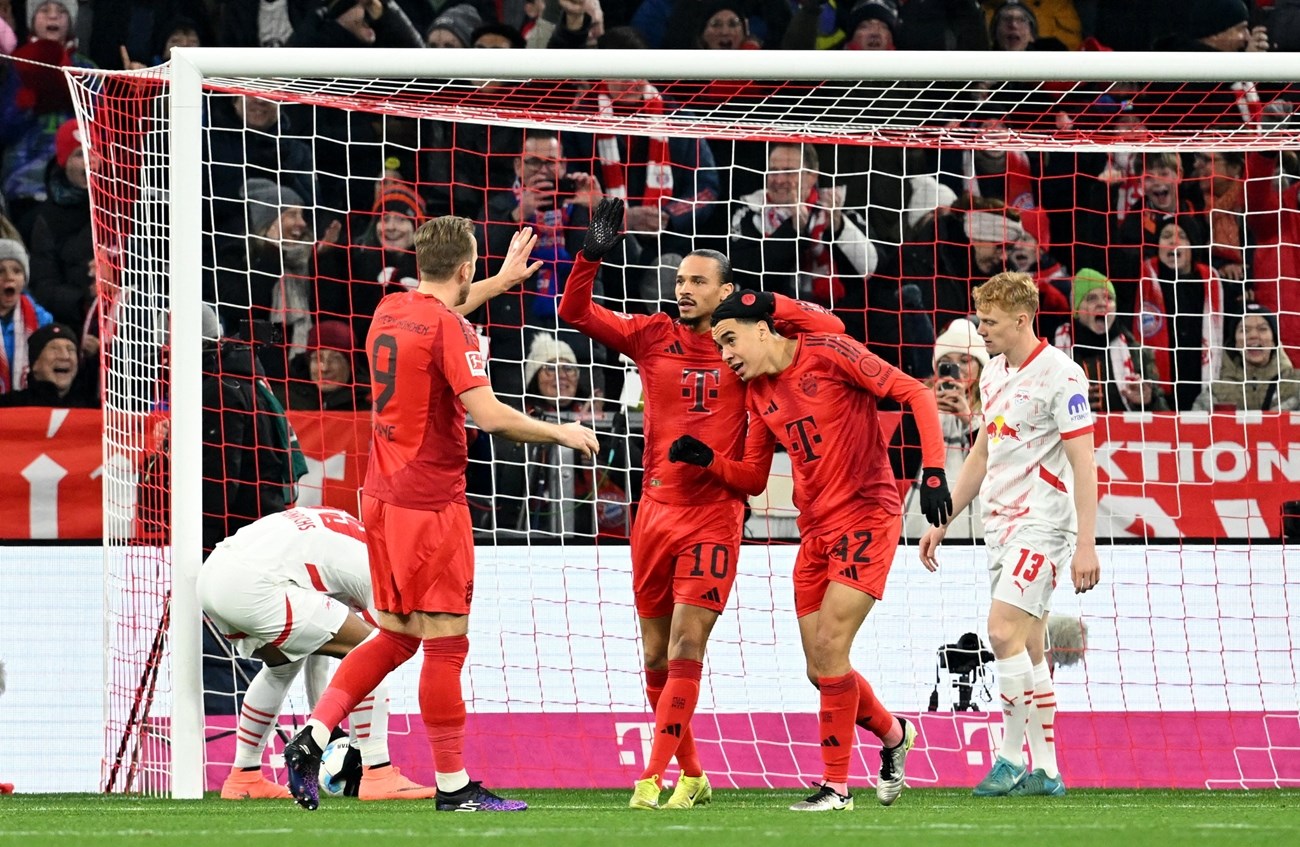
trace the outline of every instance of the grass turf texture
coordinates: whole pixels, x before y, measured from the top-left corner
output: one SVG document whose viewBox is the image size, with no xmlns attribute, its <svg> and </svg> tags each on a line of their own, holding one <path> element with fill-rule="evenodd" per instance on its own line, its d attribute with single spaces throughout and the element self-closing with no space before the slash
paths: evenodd
<svg viewBox="0 0 1300 847">
<path fill-rule="evenodd" d="M 874 837 L 890 847 L 989 844 L 1026 836 L 1055 847 L 1074 845 L 1174 845 L 1244 843 L 1259 845 L 1300 844 L 1300 790 L 1186 791 L 1075 790 L 1063 798 L 975 799 L 965 790 L 909 789 L 891 809 L 879 807 L 870 788 L 859 788 L 855 812 L 796 814 L 785 808 L 807 792 L 749 790 L 716 792 L 712 806 L 681 812 L 645 812 L 626 809 L 629 791 L 526 791 L 502 793 L 529 801 L 530 811 L 511 814 L 436 813 L 426 801 L 371 803 L 327 798 L 318 812 L 307 813 L 287 801 L 225 802 L 216 798 L 187 802 L 114 795 L 18 795 L 0 798 L 0 845 L 38 846 L 168 845 L 238 847 L 294 845 L 358 847 L 447 843 L 551 847 L 660 847 L 667 842 L 718 847 L 799 844 L 799 839 L 846 838 L 848 844 L 865 844 Z"/>
</svg>

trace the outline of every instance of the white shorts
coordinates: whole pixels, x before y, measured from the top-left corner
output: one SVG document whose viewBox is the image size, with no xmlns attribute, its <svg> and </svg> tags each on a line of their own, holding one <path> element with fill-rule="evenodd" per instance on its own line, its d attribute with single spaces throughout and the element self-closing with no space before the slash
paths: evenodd
<svg viewBox="0 0 1300 847">
<path fill-rule="evenodd" d="M 218 547 L 212 552 L 202 568 L 198 580 L 198 595 L 202 608 L 223 635 L 230 640 L 240 656 L 250 659 L 256 650 L 268 645 L 276 647 L 292 662 L 312 654 L 334 638 L 351 611 L 346 605 L 320 592 L 268 576 L 256 564 L 244 562 L 229 550 Z"/>
<path fill-rule="evenodd" d="M 1059 575 L 1068 573 L 1076 545 L 1076 535 L 1032 527 L 1015 531 L 1004 545 L 987 545 L 993 598 L 1017 607 L 1040 619 L 1050 611 L 1052 594 Z"/>
</svg>

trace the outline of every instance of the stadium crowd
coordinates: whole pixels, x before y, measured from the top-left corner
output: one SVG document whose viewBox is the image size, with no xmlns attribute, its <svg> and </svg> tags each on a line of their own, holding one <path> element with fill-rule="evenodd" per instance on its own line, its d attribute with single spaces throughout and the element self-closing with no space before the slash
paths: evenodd
<svg viewBox="0 0 1300 847">
<path fill-rule="evenodd" d="M 498 272 L 513 232 L 534 226 L 539 270 L 473 314 L 497 393 L 536 418 L 593 423 L 603 440 L 598 462 L 588 473 L 562 473 L 566 458 L 483 435 L 471 443 L 470 489 L 477 529 L 499 535 L 627 535 L 626 512 L 641 488 L 637 383 L 618 356 L 565 323 L 557 308 L 595 205 L 606 195 L 627 200 L 626 237 L 594 282 L 596 300 L 622 312 L 676 312 L 672 273 L 689 251 L 711 247 L 730 257 L 738 284 L 823 304 L 876 354 L 934 388 L 956 467 L 979 417 L 978 378 L 989 357 L 972 325 L 971 287 L 1006 269 L 1033 274 L 1042 300 L 1038 331 L 1084 367 L 1093 412 L 1300 409 L 1300 380 L 1293 363 L 1300 337 L 1300 160 L 1290 152 L 1038 152 L 812 145 L 540 131 L 344 111 L 236 94 L 213 97 L 205 119 L 205 300 L 215 307 L 223 345 L 255 348 L 249 375 L 271 388 L 266 412 L 366 410 L 372 398 L 364 342 L 374 308 L 385 294 L 415 285 L 413 234 L 421 220 L 451 213 L 477 222 L 483 278 Z M 103 164 L 79 127 L 59 66 L 139 69 L 166 61 L 172 46 L 622 49 L 1259 51 L 1300 49 L 1300 4 L 1277 0 L 856 0 L 545 0 L 162 0 L 0 0 L 0 52 L 35 63 L 0 61 L 0 405 L 98 406 L 101 357 L 111 356 L 121 245 L 92 240 L 89 181 Z M 1285 87 L 1247 83 L 1166 91 L 1117 85 L 1058 121 L 1100 121 L 1132 131 L 1159 124 L 1183 95 L 1214 124 L 1286 122 L 1295 106 Z M 736 93 L 740 84 L 714 83 L 709 91 L 670 81 L 609 79 L 573 91 L 571 108 L 598 115 L 661 115 Z M 985 105 L 972 128 L 991 130 L 1022 118 L 1004 87 L 972 82 L 962 96 Z M 915 429 L 905 417 L 895 437 L 895 473 L 904 480 L 918 473 Z M 569 513 L 559 502 L 604 503 Z"/>
</svg>

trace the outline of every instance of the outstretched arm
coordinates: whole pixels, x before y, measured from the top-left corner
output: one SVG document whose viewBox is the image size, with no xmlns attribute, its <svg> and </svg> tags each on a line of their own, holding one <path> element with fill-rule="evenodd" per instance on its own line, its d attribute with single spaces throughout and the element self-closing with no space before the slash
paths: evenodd
<svg viewBox="0 0 1300 847">
<path fill-rule="evenodd" d="M 531 227 L 525 227 L 513 235 L 504 260 L 496 275 L 472 284 L 466 301 L 454 309 L 463 316 L 467 316 L 490 299 L 514 287 L 530 277 L 542 266 L 542 261 L 529 262 L 529 258 L 538 238 Z"/>
<path fill-rule="evenodd" d="M 559 302 L 558 313 L 559 317 L 594 340 L 634 359 L 637 336 L 644 324 L 646 318 L 617 313 L 593 302 L 593 285 L 603 257 L 621 241 L 624 211 L 623 200 L 615 198 L 605 198 L 599 202 L 593 211 L 583 247 L 575 259 Z"/>
<path fill-rule="evenodd" d="M 587 457 L 594 455 L 599 448 L 595 433 L 578 423 L 558 425 L 536 419 L 500 402 L 489 386 L 479 386 L 465 391 L 458 395 L 476 425 L 487 432 L 500 435 L 516 442 L 540 442 L 557 443 L 571 448 Z"/>
<path fill-rule="evenodd" d="M 703 466 L 730 487 L 747 496 L 755 496 L 765 491 L 775 445 L 775 439 L 768 427 L 751 413 L 746 436 L 744 456 L 738 460 L 716 453 L 706 445 L 689 435 L 681 437 L 669 448 L 669 461 L 686 461 Z"/>
<path fill-rule="evenodd" d="M 789 334 L 801 332 L 810 333 L 844 333 L 845 327 L 842 321 L 828 310 L 819 305 L 776 294 L 773 315 L 774 320 L 778 323 L 777 330 L 783 334 Z"/>
</svg>

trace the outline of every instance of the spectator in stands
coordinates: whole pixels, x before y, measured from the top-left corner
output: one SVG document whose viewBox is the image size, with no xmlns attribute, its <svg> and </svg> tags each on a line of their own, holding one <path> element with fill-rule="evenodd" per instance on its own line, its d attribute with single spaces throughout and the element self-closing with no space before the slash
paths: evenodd
<svg viewBox="0 0 1300 847">
<path fill-rule="evenodd" d="M 686 49 L 698 47 L 700 35 L 706 28 L 707 22 L 715 16 L 720 9 L 729 9 L 743 20 L 747 36 L 758 44 L 773 47 L 779 46 L 791 19 L 792 8 L 798 5 L 792 0 L 643 0 L 637 6 L 630 22 L 649 48 Z M 835 13 L 835 0 L 827 4 L 832 19 Z M 735 31 L 730 24 L 726 29 Z"/>
<path fill-rule="evenodd" d="M 871 241 L 865 216 L 860 211 L 843 209 L 843 186 L 819 186 L 819 156 L 812 144 L 777 143 L 770 146 L 764 186 L 732 203 L 730 254 L 738 285 L 780 293 L 793 298 L 815 301 L 825 306 L 861 310 L 865 305 L 865 283 L 877 269 L 878 253 Z"/>
<path fill-rule="evenodd" d="M 990 35 L 993 49 L 1012 52 L 1028 50 L 1038 39 L 1038 22 L 1034 12 L 1018 0 L 1009 0 L 1000 5 L 992 14 L 990 20 Z"/>
<path fill-rule="evenodd" d="M 900 22 L 896 40 L 899 49 L 914 50 L 987 50 L 990 46 L 988 25 L 976 0 L 909 0 L 898 9 Z"/>
<path fill-rule="evenodd" d="M 319 313 L 350 321 L 354 338 L 365 339 L 375 309 L 385 294 L 416 287 L 418 280 L 414 249 L 414 232 L 425 213 L 423 201 L 411 185 L 396 179 L 383 179 L 376 186 L 377 197 L 371 212 L 364 217 L 368 223 L 351 247 L 322 244 L 317 252 L 316 304 Z"/>
<path fill-rule="evenodd" d="M 1019 6 L 1021 12 L 1030 16 L 1034 40 L 1047 40 L 1060 43 L 1059 49 L 1077 50 L 1081 45 L 1083 36 L 1080 15 L 1074 0 L 981 0 L 990 20 L 990 27 L 996 36 L 997 25 L 1002 23 L 1001 15 L 1008 6 Z M 1004 46 L 995 49 L 1027 49 L 1023 47 L 1014 48 Z"/>
<path fill-rule="evenodd" d="M 792 0 L 791 5 L 795 7 L 781 43 L 781 49 L 810 49 L 827 50 L 840 48 L 848 37 L 840 19 L 841 10 L 837 0 L 822 2 L 815 0 Z M 846 0 L 845 5 L 851 7 L 853 0 Z"/>
<path fill-rule="evenodd" d="M 0 395 L 23 388 L 23 380 L 28 361 L 30 335 L 53 321 L 51 314 L 25 292 L 30 266 L 29 253 L 21 242 L 13 239 L 0 239 L 0 331 L 3 335 L 3 345 L 0 349 Z"/>
<path fill-rule="evenodd" d="M 529 258 L 542 263 L 538 271 L 517 290 L 510 290 L 490 300 L 475 318 L 486 326 L 491 345 L 489 365 L 495 392 L 504 397 L 522 398 L 525 390 L 523 355 L 539 332 L 558 333 L 570 348 L 579 351 L 584 364 L 599 362 L 605 351 L 558 319 L 557 305 L 577 253 L 581 249 L 593 204 L 604 196 L 599 178 L 568 166 L 559 137 L 551 130 L 529 130 L 524 137 L 522 149 L 515 159 L 515 177 L 513 191 L 499 193 L 490 201 L 483 239 L 484 275 L 491 275 L 506 254 L 511 239 L 521 226 L 533 227 L 538 240 Z M 603 370 L 595 383 L 603 388 Z"/>
<path fill-rule="evenodd" d="M 1041 337 L 1052 338 L 1061 326 L 1069 323 L 1073 312 L 1069 292 L 1069 271 L 1049 252 L 1047 238 L 1050 231 L 1046 216 L 1040 209 L 1020 210 L 1020 222 L 1023 235 L 1021 240 L 1010 246 L 1006 260 L 1008 269 L 1031 274 L 1039 290 L 1040 299 L 1037 317 L 1037 331 Z"/>
<path fill-rule="evenodd" d="M 848 50 L 891 50 L 896 49 L 899 24 L 898 11 L 892 0 L 860 0 L 852 8 L 846 20 L 845 31 L 849 35 L 842 48 Z"/>
<path fill-rule="evenodd" d="M 1162 390 L 1154 352 L 1140 345 L 1125 322 L 1117 319 L 1114 285 L 1102 273 L 1089 268 L 1082 268 L 1073 279 L 1074 319 L 1060 328 L 1054 336 L 1054 344 L 1073 358 L 1089 379 L 1089 400 L 1094 413 L 1133 411 L 1165 411 L 1169 408 Z"/>
<path fill-rule="evenodd" d="M 308 335 L 306 351 L 300 354 L 290 363 L 288 399 L 289 408 L 297 410 L 352 411 L 368 410 L 371 402 L 368 370 L 364 354 L 357 350 L 351 326 L 347 322 L 327 319 L 318 322 Z"/>
<path fill-rule="evenodd" d="M 498 49 L 526 49 L 526 41 L 518 29 L 508 24 L 499 23 L 497 24 L 484 24 L 475 29 L 471 35 L 471 46 L 475 48 Z"/>
<path fill-rule="evenodd" d="M 313 244 L 303 213 L 304 201 L 293 189 L 254 177 L 245 184 L 243 204 L 247 236 L 227 239 L 217 253 L 215 267 L 205 271 L 204 301 L 216 304 L 223 323 L 231 335 L 263 345 L 258 353 L 269 376 L 279 381 L 286 375 L 287 359 L 304 350 L 313 310 L 311 285 Z"/>
<path fill-rule="evenodd" d="M 396 0 L 335 0 L 324 4 L 298 22 L 285 47 L 424 47 L 419 33 Z"/>
<path fill-rule="evenodd" d="M 0 189 L 7 199 L 11 218 L 29 244 L 34 208 L 45 196 L 45 172 L 55 153 L 55 137 L 60 126 L 74 116 L 70 90 L 60 67 L 93 67 L 93 63 L 78 51 L 73 28 L 77 6 L 72 0 L 46 0 L 30 4 L 29 39 L 14 50 L 14 58 L 28 60 L 11 65 L 19 89 L 11 97 L 0 98 L 0 146 L 5 147 L 0 169 Z"/>
<path fill-rule="evenodd" d="M 934 392 L 947 449 L 946 471 L 955 478 L 970 451 L 982 422 L 979 380 L 989 358 L 985 343 L 972 321 L 957 318 L 935 339 L 932 362 L 937 376 L 927 382 Z M 890 444 L 890 459 L 897 479 L 918 481 L 921 473 L 921 438 L 914 418 L 909 410 L 903 416 Z M 919 538 L 930 525 L 920 510 L 919 498 L 914 492 L 907 498 L 904 533 L 908 538 Z M 949 528 L 949 532 L 957 531 L 959 538 L 979 538 L 983 536 L 982 524 L 977 507 L 975 512 L 959 516 Z"/>
<path fill-rule="evenodd" d="M 1224 410 L 1294 411 L 1300 408 L 1300 374 L 1280 344 L 1277 315 L 1255 304 L 1250 304 L 1227 336 L 1234 339 L 1234 347 L 1225 350 L 1219 376 L 1196 399 L 1193 408 L 1200 410 Z"/>
<path fill-rule="evenodd" d="M 1200 189 L 1204 199 L 1199 205 L 1206 209 L 1212 264 L 1226 280 L 1240 281 L 1246 278 L 1245 237 L 1245 188 L 1244 184 L 1245 158 L 1243 153 L 1214 151 L 1194 154 L 1193 179 Z"/>
<path fill-rule="evenodd" d="M 210 128 L 203 136 L 207 146 L 203 160 L 212 164 L 203 170 L 206 178 L 205 195 L 213 197 L 212 225 L 217 235 L 236 236 L 244 233 L 243 187 L 251 178 L 279 184 L 295 196 L 299 207 L 310 210 L 316 203 L 316 170 L 311 149 L 301 137 L 294 136 L 292 128 L 277 102 L 252 96 L 236 95 L 229 98 L 215 98 L 211 101 Z"/>
<path fill-rule="evenodd" d="M 599 0 L 557 0 L 562 14 L 545 46 L 549 49 L 583 49 L 596 46 L 598 39 L 605 33 L 603 11 Z"/>
<path fill-rule="evenodd" d="M 164 0 L 148 9 L 135 0 L 97 0 L 94 4 L 94 24 L 89 53 L 101 67 L 115 67 L 119 60 L 123 69 L 137 70 L 168 63 L 172 47 L 196 47 L 214 43 L 203 7 L 183 4 L 180 0 Z"/>
<path fill-rule="evenodd" d="M 718 50 L 747 49 L 757 49 L 762 47 L 762 41 L 750 32 L 746 12 L 747 4 L 741 0 L 715 0 L 704 5 L 698 35 L 697 46 L 703 49 Z"/>
<path fill-rule="evenodd" d="M 476 8 L 466 3 L 447 7 L 433 22 L 425 34 L 424 41 L 429 48 L 469 48 L 472 43 L 472 34 L 476 28 L 483 25 L 483 20 Z"/>
<path fill-rule="evenodd" d="M 496 492 L 496 529 L 500 531 L 527 531 L 556 535 L 627 534 L 627 501 L 623 477 L 626 470 L 625 441 L 621 425 L 615 430 L 612 419 L 595 414 L 589 368 L 583 368 L 571 347 L 548 332 L 534 334 L 525 361 L 526 412 L 533 417 L 554 422 L 583 421 L 597 428 L 602 448 L 595 469 L 578 466 L 551 445 L 524 445 L 498 438 L 492 438 Z"/>
<path fill-rule="evenodd" d="M 1246 195 L 1246 223 L 1253 243 L 1252 260 L 1253 294 L 1258 303 L 1279 317 L 1280 338 L 1293 361 L 1300 361 L 1300 285 L 1300 182 L 1284 182 L 1279 179 L 1279 153 L 1250 152 L 1246 157 L 1245 189 Z"/>
<path fill-rule="evenodd" d="M 1155 352 L 1157 374 L 1165 380 L 1161 386 L 1177 411 L 1190 408 L 1197 397 L 1217 376 L 1223 343 L 1224 287 L 1217 273 L 1207 265 L 1194 259 L 1193 244 L 1180 218 L 1168 216 L 1159 223 L 1154 254 L 1144 262 L 1138 291 L 1134 333 L 1141 343 Z"/>
<path fill-rule="evenodd" d="M 83 379 L 78 379 L 80 368 L 80 357 L 77 337 L 74 330 L 64 324 L 50 323 L 35 331 L 28 339 L 28 365 L 25 388 L 0 395 L 0 406 L 33 406 L 63 408 L 93 408 L 98 406 L 95 392 L 89 389 Z"/>
<path fill-rule="evenodd" d="M 82 326 L 97 295 L 88 269 L 94 258 L 86 155 L 76 119 L 70 119 L 61 126 L 56 136 L 56 156 L 46 175 L 47 199 L 37 208 L 33 227 L 30 290 L 49 309 L 55 320 L 75 327 Z"/>
</svg>

